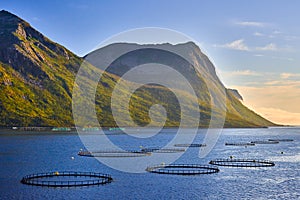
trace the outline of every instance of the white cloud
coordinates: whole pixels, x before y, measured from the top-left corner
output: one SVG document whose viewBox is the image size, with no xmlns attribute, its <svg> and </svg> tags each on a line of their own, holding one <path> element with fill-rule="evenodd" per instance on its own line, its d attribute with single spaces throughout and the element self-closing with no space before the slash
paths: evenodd
<svg viewBox="0 0 300 200">
<path fill-rule="evenodd" d="M 269 86 L 282 86 L 295 87 L 299 89 L 296 90 L 300 92 L 299 88 L 300 89 L 300 80 L 293 80 L 292 77 L 295 77 L 300 76 L 299 74 L 291 76 L 287 73 L 287 74 L 282 76 L 281 74 L 276 76 L 273 75 L 273 78 L 268 80 L 264 82 L 260 82 L 260 86 L 262 87 Z M 264 73 L 263 76 L 267 76 L 267 73 Z M 270 72 L 269 74 L 271 74 Z M 300 93 L 299 94 L 300 96 Z"/>
<path fill-rule="evenodd" d="M 265 35 L 259 32 L 256 32 L 252 35 L 260 37 L 261 37 Z"/>
<path fill-rule="evenodd" d="M 299 36 L 288 35 L 283 38 L 287 41 L 290 41 L 299 40 L 300 38 Z"/>
<path fill-rule="evenodd" d="M 265 27 L 266 24 L 261 22 L 249 21 L 243 21 L 241 22 L 237 22 L 234 24 L 241 26 L 256 27 Z"/>
<path fill-rule="evenodd" d="M 271 58 L 274 59 L 285 60 L 290 61 L 294 61 L 294 59 L 293 58 L 285 57 L 272 56 Z"/>
<path fill-rule="evenodd" d="M 282 82 L 277 80 L 273 80 L 271 81 L 267 81 L 263 84 L 267 86 L 273 86 L 282 84 L 280 83 Z"/>
<path fill-rule="evenodd" d="M 281 73 L 280 76 L 282 79 L 287 79 L 296 77 L 300 77 L 300 74 L 285 73 Z"/>
<path fill-rule="evenodd" d="M 248 46 L 244 41 L 244 39 L 240 39 L 224 44 L 214 44 L 213 47 L 227 48 L 228 49 L 243 51 L 259 52 L 266 51 L 286 51 L 293 52 L 295 51 L 292 46 L 278 47 L 277 44 L 273 43 L 266 44 L 265 46 Z M 292 61 L 293 59 L 292 58 L 278 57 L 273 57 L 271 58 L 278 59 L 287 60 Z M 255 54 L 254 56 L 264 56 L 264 55 L 257 53 L 259 54 Z"/>
<path fill-rule="evenodd" d="M 289 73 L 283 73 L 279 75 L 282 77 L 280 78 L 286 79 L 290 78 L 293 74 Z"/>
<path fill-rule="evenodd" d="M 264 57 L 264 55 L 262 54 L 256 54 L 252 56 L 259 57 Z"/>
<path fill-rule="evenodd" d="M 257 72 L 249 70 L 239 70 L 231 72 L 230 73 L 231 75 L 236 76 L 261 76 L 261 74 Z"/>
<path fill-rule="evenodd" d="M 243 39 L 238 39 L 240 40 L 236 40 L 232 42 L 224 44 L 225 45 L 215 45 L 216 47 L 220 47 L 230 49 L 244 51 L 249 51 L 249 47 L 245 44 Z"/>
<path fill-rule="evenodd" d="M 253 36 L 260 37 L 265 37 L 273 39 L 275 39 L 275 38 L 284 40 L 289 41 L 299 40 L 300 38 L 300 36 L 290 35 L 284 34 L 283 32 L 276 30 L 268 34 L 266 33 L 262 33 L 257 31 L 253 33 Z"/>
<path fill-rule="evenodd" d="M 266 32 L 264 33 L 257 31 L 253 33 L 253 36 L 260 37 L 265 37 L 267 38 L 280 40 L 291 41 L 300 40 L 300 36 L 294 35 L 290 35 L 285 33 L 278 30 L 273 30 L 275 31 L 272 31 L 268 33 Z M 286 50 L 288 50 L 287 48 Z"/>
<path fill-rule="evenodd" d="M 257 79 L 253 77 L 257 77 L 257 78 L 261 77 L 263 74 L 260 73 L 255 71 L 249 70 L 245 70 L 227 71 L 217 70 L 217 74 L 220 79 L 221 79 L 223 83 L 229 83 L 235 80 L 240 78 L 243 79 L 246 77 L 249 77 L 251 79 Z M 252 85 L 255 83 L 251 84 Z"/>
<path fill-rule="evenodd" d="M 260 47 L 256 47 L 256 50 L 263 51 L 278 51 L 279 50 L 276 44 L 272 43 L 268 44 L 266 46 Z"/>
<path fill-rule="evenodd" d="M 281 32 L 277 30 L 276 30 L 271 33 L 276 34 L 281 34 L 283 32 Z"/>
</svg>

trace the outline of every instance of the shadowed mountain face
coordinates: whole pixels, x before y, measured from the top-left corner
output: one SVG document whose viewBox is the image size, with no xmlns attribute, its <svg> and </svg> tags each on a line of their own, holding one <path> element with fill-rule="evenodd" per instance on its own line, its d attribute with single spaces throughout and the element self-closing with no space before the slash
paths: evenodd
<svg viewBox="0 0 300 200">
<path fill-rule="evenodd" d="M 6 11 L 0 11 L 0 18 L 0 126 L 73 126 L 72 107 L 72 91 L 76 74 L 83 60 L 62 46 L 50 40 L 34 29 L 25 21 Z M 89 63 L 85 63 L 90 70 L 84 75 L 86 87 L 90 84 L 90 78 L 94 73 L 103 70 L 102 63 L 113 53 L 128 52 L 111 63 L 102 77 L 98 86 L 95 100 L 97 117 L 102 126 L 116 126 L 110 107 L 112 92 L 118 80 L 132 68 L 148 63 L 158 63 L 171 66 L 188 80 L 196 94 L 198 99 L 200 116 L 200 127 L 207 127 L 211 118 L 211 106 L 222 101 L 221 95 L 226 95 L 226 113 L 216 111 L 216 116 L 226 115 L 225 127 L 254 127 L 275 125 L 246 108 L 237 97 L 238 91 L 234 92 L 225 88 L 216 75 L 214 66 L 194 43 L 189 43 L 174 45 L 170 44 L 144 45 L 121 43 L 113 44 L 92 52 L 85 57 Z M 158 84 L 147 84 L 135 91 L 130 101 L 130 116 L 137 125 L 147 125 L 150 121 L 148 110 L 155 104 L 161 104 L 167 112 L 166 126 L 178 126 L 180 121 L 180 106 L 189 107 L 189 94 L 182 90 L 180 83 L 174 79 L 174 88 L 167 88 Z M 171 89 L 174 89 L 185 96 L 184 105 L 180 105 Z M 138 78 L 128 79 L 124 82 L 128 87 L 138 83 Z M 178 56 L 173 56 L 177 53 L 189 59 L 192 63 L 187 63 Z M 166 75 L 159 73 L 153 67 L 151 73 L 157 77 Z M 145 73 L 141 70 L 138 75 L 141 79 Z M 153 113 L 159 118 L 160 113 Z M 81 124 L 92 126 L 96 124 Z M 122 123 L 126 126 L 126 120 Z"/>
</svg>

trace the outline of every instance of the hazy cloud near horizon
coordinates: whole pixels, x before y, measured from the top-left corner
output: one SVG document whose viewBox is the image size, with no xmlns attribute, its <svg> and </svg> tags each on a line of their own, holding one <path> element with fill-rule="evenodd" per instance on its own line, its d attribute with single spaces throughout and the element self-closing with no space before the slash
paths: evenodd
<svg viewBox="0 0 300 200">
<path fill-rule="evenodd" d="M 274 122 L 279 124 L 294 125 L 299 125 L 300 119 L 300 108 L 299 104 L 300 100 L 300 74 L 286 73 L 260 72 L 248 70 L 242 70 L 238 71 L 225 72 L 219 71 L 218 73 L 221 79 L 225 82 L 230 83 L 227 87 L 237 89 L 243 97 L 244 101 L 243 103 L 247 106 L 263 116 L 264 117 Z M 239 79 L 244 81 L 248 78 L 249 82 L 244 82 L 238 85 Z"/>
</svg>

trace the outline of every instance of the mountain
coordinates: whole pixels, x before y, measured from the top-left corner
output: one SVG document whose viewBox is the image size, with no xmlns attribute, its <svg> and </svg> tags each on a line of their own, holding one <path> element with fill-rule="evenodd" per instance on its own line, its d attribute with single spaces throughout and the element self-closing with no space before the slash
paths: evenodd
<svg viewBox="0 0 300 200">
<path fill-rule="evenodd" d="M 71 96 L 74 77 L 82 61 L 82 59 L 60 45 L 53 42 L 31 27 L 28 23 L 14 15 L 6 11 L 0 11 L 0 74 L 0 126 L 63 126 L 72 124 L 71 101 Z"/>
<path fill-rule="evenodd" d="M 238 99 L 243 101 L 243 97 L 242 96 L 238 91 L 239 90 L 233 89 L 228 89 L 228 93 L 229 92 L 233 95 Z"/>
<path fill-rule="evenodd" d="M 87 88 L 92 82 L 91 77 L 96 73 L 104 72 L 98 85 L 95 98 L 97 117 L 102 126 L 116 126 L 110 106 L 112 92 L 117 83 L 124 74 L 135 66 L 145 63 L 154 62 L 158 57 L 163 64 L 172 66 L 189 81 L 198 98 L 200 117 L 199 127 L 207 127 L 211 118 L 213 117 L 211 113 L 218 118 L 226 115 L 225 127 L 254 127 L 271 126 L 275 124 L 258 115 L 243 105 L 239 98 L 237 91 L 225 88 L 217 76 L 213 65 L 205 54 L 192 42 L 174 45 L 170 44 L 145 45 L 122 43 L 112 44 L 92 52 L 83 58 L 76 55 L 64 47 L 52 41 L 30 26 L 30 24 L 16 16 L 6 11 L 0 11 L 0 122 L 0 126 L 75 126 L 72 114 L 72 92 L 76 75 L 82 63 L 90 69 L 84 76 L 84 83 L 83 88 Z M 153 104 L 161 104 L 166 109 L 167 115 L 166 126 L 178 126 L 180 121 L 180 106 L 190 107 L 190 94 L 182 90 L 179 82 L 174 89 L 184 96 L 183 105 L 179 105 L 178 101 L 171 90 L 161 85 L 149 84 L 139 88 L 134 93 L 130 101 L 130 115 L 134 122 L 140 125 L 147 125 L 150 121 L 148 112 Z M 130 52 L 111 63 L 105 72 L 99 61 L 108 58 L 112 52 Z M 212 104 L 222 103 L 222 95 L 226 95 L 226 113 L 219 110 L 212 112 Z M 180 54 L 192 60 L 193 64 L 186 64 L 169 54 L 170 51 Z M 129 79 L 124 82 L 128 87 L 137 84 L 136 80 Z M 129 125 L 125 120 L 121 122 L 124 126 Z M 156 117 L 161 118 L 160 113 L 154 113 Z M 134 51 L 142 47 L 144 51 Z M 126 90 L 121 90 L 121 94 L 126 94 Z M 121 107 L 123 98 L 119 99 Z M 96 124 L 80 124 L 93 126 Z M 83 63 L 85 57 L 88 62 Z"/>
</svg>

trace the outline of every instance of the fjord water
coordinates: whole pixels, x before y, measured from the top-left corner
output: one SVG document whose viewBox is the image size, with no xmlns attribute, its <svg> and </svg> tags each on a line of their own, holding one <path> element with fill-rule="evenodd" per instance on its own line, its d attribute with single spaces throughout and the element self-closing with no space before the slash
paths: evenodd
<svg viewBox="0 0 300 200">
<path fill-rule="evenodd" d="M 300 171 L 299 167 L 300 159 L 300 128 L 270 128 L 268 129 L 224 129 L 214 149 L 203 159 L 198 158 L 198 148 L 191 148 L 175 163 L 186 163 L 207 164 L 212 159 L 229 157 L 251 159 L 267 159 L 275 162 L 275 166 L 267 168 L 233 168 L 219 167 L 221 172 L 214 174 L 190 176 L 168 175 L 163 175 L 148 173 L 134 174 L 121 172 L 105 166 L 94 158 L 77 156 L 77 152 L 84 147 L 77 133 L 67 133 L 5 132 L 0 132 L 0 199 L 300 199 Z M 100 186 L 65 188 L 50 188 L 24 185 L 20 183 L 21 178 L 28 174 L 49 171 L 91 171 L 111 174 L 114 179 L 112 183 Z M 151 140 L 129 137 L 125 135 L 112 134 L 108 137 L 116 144 L 121 144 L 127 147 L 137 148 L 141 145 L 155 147 L 164 145 L 174 137 L 177 129 L 165 129 Z M 269 139 L 293 139 L 293 142 L 281 142 L 277 144 L 258 144 L 254 146 L 225 146 L 224 142 L 248 142 L 256 140 L 267 140 Z M 194 142 L 201 143 L 207 130 L 200 129 Z"/>
</svg>

